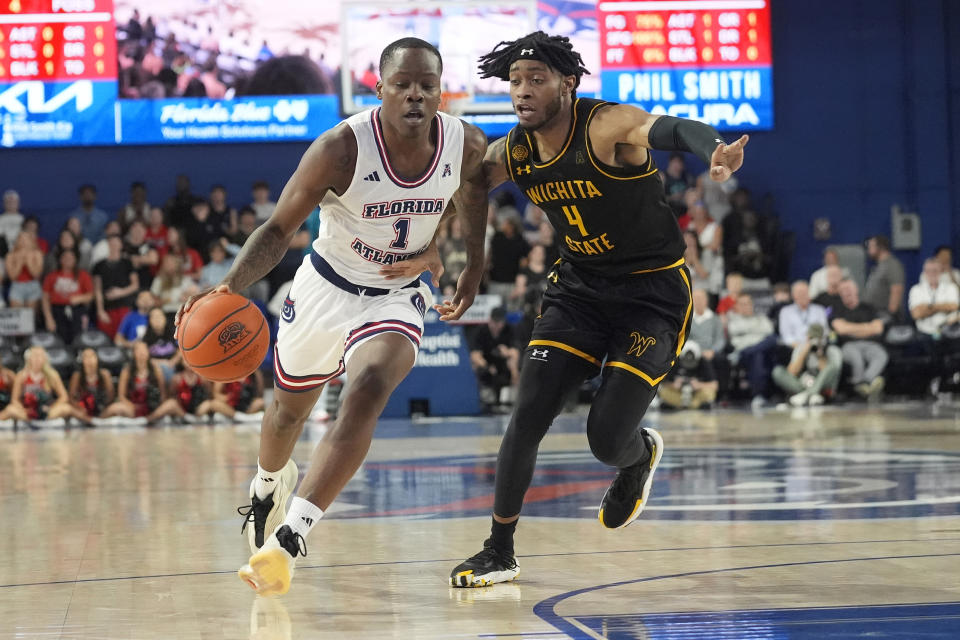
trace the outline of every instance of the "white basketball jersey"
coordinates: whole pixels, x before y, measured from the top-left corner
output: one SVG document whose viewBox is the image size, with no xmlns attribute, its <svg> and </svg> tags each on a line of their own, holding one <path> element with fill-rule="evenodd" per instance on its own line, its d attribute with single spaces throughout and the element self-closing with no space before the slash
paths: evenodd
<svg viewBox="0 0 960 640">
<path fill-rule="evenodd" d="M 393 289 L 408 283 L 386 279 L 378 273 L 381 268 L 421 253 L 431 242 L 444 210 L 459 185 L 463 151 L 463 126 L 459 119 L 443 113 L 437 113 L 438 127 L 436 151 L 430 164 L 421 176 L 408 181 L 400 177 L 391 167 L 379 118 L 380 108 L 353 115 L 346 120 L 355 134 L 358 150 L 354 176 L 347 190 L 340 196 L 329 190 L 320 204 L 320 228 L 312 247 L 344 278 L 357 285 Z"/>
</svg>

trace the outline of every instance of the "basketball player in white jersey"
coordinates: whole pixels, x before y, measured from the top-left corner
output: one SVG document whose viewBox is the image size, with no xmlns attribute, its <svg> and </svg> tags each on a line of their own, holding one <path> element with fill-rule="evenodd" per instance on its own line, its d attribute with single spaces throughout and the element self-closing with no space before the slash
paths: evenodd
<svg viewBox="0 0 960 640">
<path fill-rule="evenodd" d="M 383 106 L 351 117 L 319 137 L 307 151 L 282 193 L 272 217 L 252 234 L 217 291 L 240 291 L 266 275 L 279 261 L 296 231 L 319 202 L 321 225 L 311 252 L 297 272 L 283 309 L 274 355 L 276 386 L 273 400 L 266 410 L 261 431 L 258 474 L 250 486 L 251 506 L 244 513 L 253 557 L 238 573 L 261 595 L 282 594 L 288 590 L 296 557 L 306 553 L 304 538 L 360 466 L 368 450 L 378 417 L 392 392 L 414 365 L 423 329 L 423 315 L 431 300 L 430 290 L 417 277 L 429 269 L 436 280 L 442 270 L 434 238 L 441 217 L 451 201 L 465 222 L 469 264 L 459 279 L 455 297 L 436 307 L 444 320 L 458 319 L 473 301 L 482 275 L 487 193 L 482 168 L 487 139 L 480 129 L 440 112 L 442 58 L 434 46 L 417 38 L 404 38 L 386 46 L 381 56 L 377 92 Z M 285 516 L 283 511 L 299 477 L 290 455 L 324 383 L 346 370 L 349 382 L 338 418 L 316 447 L 305 479 Z M 395 279 L 401 262 L 407 279 Z"/>
</svg>

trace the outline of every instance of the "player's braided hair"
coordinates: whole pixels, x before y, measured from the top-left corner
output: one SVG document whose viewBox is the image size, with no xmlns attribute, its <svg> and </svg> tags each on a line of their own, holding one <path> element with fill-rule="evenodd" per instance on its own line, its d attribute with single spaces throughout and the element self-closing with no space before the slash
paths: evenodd
<svg viewBox="0 0 960 640">
<path fill-rule="evenodd" d="M 509 80 L 509 71 L 512 63 L 521 58 L 541 60 L 564 76 L 575 76 L 575 88 L 579 86 L 581 75 L 591 73 L 585 67 L 581 55 L 574 49 L 567 36 L 550 36 L 542 31 L 537 31 L 514 41 L 502 41 L 489 53 L 478 58 L 482 78 L 494 77 L 503 80 Z M 527 54 L 530 49 L 534 54 Z"/>
</svg>

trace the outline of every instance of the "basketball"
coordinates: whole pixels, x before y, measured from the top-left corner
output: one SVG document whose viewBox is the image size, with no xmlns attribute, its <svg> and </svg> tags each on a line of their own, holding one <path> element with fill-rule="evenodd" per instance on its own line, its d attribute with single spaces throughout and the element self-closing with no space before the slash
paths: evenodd
<svg viewBox="0 0 960 640">
<path fill-rule="evenodd" d="M 241 295 L 230 293 L 211 293 L 197 301 L 183 318 L 179 327 L 179 346 L 185 362 L 201 376 L 215 382 L 228 382 L 243 379 L 257 369 L 263 361 L 269 347 L 269 329 L 265 319 L 258 307 Z"/>
</svg>

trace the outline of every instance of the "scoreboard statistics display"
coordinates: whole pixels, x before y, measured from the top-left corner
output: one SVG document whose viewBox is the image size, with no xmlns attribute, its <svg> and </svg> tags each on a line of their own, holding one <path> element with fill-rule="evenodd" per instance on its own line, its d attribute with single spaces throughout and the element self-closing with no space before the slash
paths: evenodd
<svg viewBox="0 0 960 640">
<path fill-rule="evenodd" d="M 772 67 L 769 4 L 766 0 L 704 0 L 622 1 L 602 0 L 598 5 L 601 54 L 601 95 L 606 100 L 639 105 L 651 112 L 701 120 L 721 129 L 752 130 L 771 129 L 773 124 Z"/>
<path fill-rule="evenodd" d="M 583 77 L 577 94 L 640 106 L 650 112 L 702 120 L 722 130 L 763 130 L 774 126 L 769 0 L 319 0 L 0 0 L 0 149 L 30 146 L 137 145 L 311 140 L 352 112 L 374 105 L 379 49 L 394 38 L 416 35 L 436 44 L 445 58 L 444 90 L 468 94 L 464 117 L 493 137 L 503 135 L 514 125 L 506 82 L 478 78 L 475 58 L 500 42 L 536 29 L 569 37 L 592 73 Z"/>
</svg>

